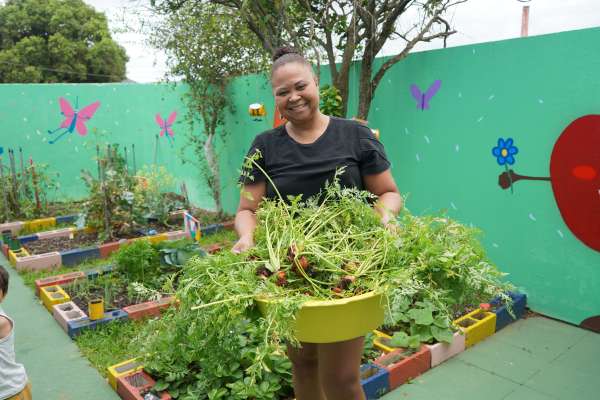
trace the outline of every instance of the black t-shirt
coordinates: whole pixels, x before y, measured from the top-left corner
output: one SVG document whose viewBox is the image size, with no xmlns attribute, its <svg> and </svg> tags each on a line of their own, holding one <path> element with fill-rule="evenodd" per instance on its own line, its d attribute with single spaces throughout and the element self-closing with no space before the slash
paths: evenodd
<svg viewBox="0 0 600 400">
<path fill-rule="evenodd" d="M 331 182 L 337 167 L 345 166 L 345 172 L 339 178 L 340 186 L 364 189 L 363 176 L 383 172 L 390 167 L 383 145 L 377 140 L 370 129 L 356 121 L 330 117 L 330 121 L 324 133 L 312 144 L 300 144 L 290 137 L 283 125 L 258 135 L 252 144 L 248 156 L 254 154 L 256 149 L 260 150 L 262 156 L 257 162 L 266 172 L 274 183 L 284 199 L 289 195 L 295 196 L 302 193 L 304 199 L 317 194 L 324 188 L 327 181 Z M 265 180 L 264 174 L 254 165 L 249 174 L 254 177 L 254 182 L 242 176 L 239 181 L 247 184 Z M 271 184 L 267 182 L 266 198 L 273 198 L 277 196 Z"/>
</svg>

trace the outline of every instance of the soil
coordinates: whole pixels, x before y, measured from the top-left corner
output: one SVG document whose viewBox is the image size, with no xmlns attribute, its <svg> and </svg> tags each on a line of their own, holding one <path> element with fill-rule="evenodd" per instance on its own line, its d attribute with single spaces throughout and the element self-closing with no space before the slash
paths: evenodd
<svg viewBox="0 0 600 400">
<path fill-rule="evenodd" d="M 479 307 L 472 305 L 460 305 L 455 307 L 452 314 L 453 317 L 452 320 L 455 320 L 473 311 Z"/>
<path fill-rule="evenodd" d="M 477 322 L 471 319 L 466 319 L 461 321 L 457 324 L 461 326 L 461 327 L 465 327 L 465 328 L 473 325 Z"/>
<path fill-rule="evenodd" d="M 72 240 L 68 237 L 58 237 L 39 240 L 28 242 L 23 245 L 29 253 L 29 254 L 34 255 L 57 251 L 65 251 L 95 245 L 98 241 L 97 233 L 78 233 Z"/>
<path fill-rule="evenodd" d="M 485 312 L 481 312 L 472 316 L 472 318 L 479 320 L 483 320 L 487 315 Z"/>
<path fill-rule="evenodd" d="M 68 237 L 63 237 L 51 238 L 27 242 L 23 245 L 31 255 L 35 255 L 58 251 L 66 251 L 101 244 L 97 233 L 77 233 L 72 240 Z M 141 232 L 136 232 L 132 234 L 123 235 L 118 238 L 105 240 L 104 243 L 117 241 L 121 239 L 127 239 L 145 236 L 145 233 L 153 229 L 158 233 L 162 233 L 177 230 L 179 227 L 167 227 L 153 221 L 148 223 Z"/>
<path fill-rule="evenodd" d="M 68 287 L 64 289 L 70 296 L 72 301 L 82 310 L 88 314 L 88 304 L 90 300 L 104 297 L 105 293 L 105 289 L 102 287 L 93 287 L 87 288 L 84 293 L 74 293 L 75 287 Z M 128 306 L 142 302 L 129 298 L 127 292 L 127 288 L 124 284 L 123 286 L 113 286 L 111 289 L 112 292 L 111 297 L 110 304 L 105 302 L 105 310 L 116 309 L 121 309 Z"/>
</svg>

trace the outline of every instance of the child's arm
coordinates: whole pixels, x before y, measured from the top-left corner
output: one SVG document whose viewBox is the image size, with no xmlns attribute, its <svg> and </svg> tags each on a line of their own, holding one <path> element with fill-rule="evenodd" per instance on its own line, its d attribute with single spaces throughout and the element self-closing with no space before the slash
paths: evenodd
<svg viewBox="0 0 600 400">
<path fill-rule="evenodd" d="M 10 334 L 12 329 L 12 325 L 10 321 L 6 318 L 2 316 L 0 316 L 0 339 L 2 339 L 6 337 Z"/>
</svg>

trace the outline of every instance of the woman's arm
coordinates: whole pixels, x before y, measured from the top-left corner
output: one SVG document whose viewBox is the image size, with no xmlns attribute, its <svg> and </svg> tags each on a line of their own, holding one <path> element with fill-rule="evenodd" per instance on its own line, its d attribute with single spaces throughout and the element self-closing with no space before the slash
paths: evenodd
<svg viewBox="0 0 600 400">
<path fill-rule="evenodd" d="M 243 186 L 238 209 L 235 219 L 235 228 L 239 237 L 238 242 L 233 246 L 232 250 L 235 254 L 243 252 L 254 246 L 253 235 L 257 223 L 255 213 L 259 205 L 266 193 L 266 183 L 262 181 Z"/>
<path fill-rule="evenodd" d="M 380 215 L 382 223 L 386 225 L 397 215 L 402 207 L 402 198 L 400 194 L 390 170 L 389 168 L 387 170 L 377 174 L 369 175 L 364 175 L 363 179 L 366 189 L 378 197 L 378 199 L 374 207 L 375 211 Z"/>
</svg>

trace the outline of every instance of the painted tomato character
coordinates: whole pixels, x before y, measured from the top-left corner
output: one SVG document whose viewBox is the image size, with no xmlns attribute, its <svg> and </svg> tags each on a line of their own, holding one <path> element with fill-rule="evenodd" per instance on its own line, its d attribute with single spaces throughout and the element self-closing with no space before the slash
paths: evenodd
<svg viewBox="0 0 600 400">
<path fill-rule="evenodd" d="M 596 251 L 600 251 L 600 115 L 587 115 L 574 120 L 561 134 L 554 145 L 550 162 L 550 177 L 533 177 L 516 174 L 511 168 L 499 176 L 499 185 L 504 189 L 512 188 L 515 182 L 521 180 L 550 180 L 557 204 L 564 221 L 573 234 L 583 243 Z M 493 154 L 509 154 L 501 149 L 495 148 Z"/>
</svg>

